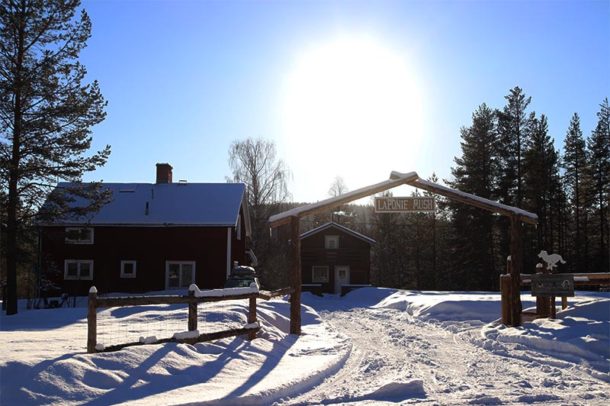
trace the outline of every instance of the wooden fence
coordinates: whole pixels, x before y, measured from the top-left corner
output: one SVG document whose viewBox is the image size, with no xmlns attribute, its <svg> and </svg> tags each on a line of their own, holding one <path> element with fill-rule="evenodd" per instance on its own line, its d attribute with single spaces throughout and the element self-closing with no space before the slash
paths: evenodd
<svg viewBox="0 0 610 406">
<path fill-rule="evenodd" d="M 583 286 L 610 287 L 610 273 L 577 273 L 571 274 L 565 273 L 563 274 L 552 274 L 558 276 L 572 276 L 574 281 L 574 286 Z M 511 302 L 511 290 L 514 286 L 510 274 L 505 274 L 500 276 L 500 285 L 502 305 L 502 323 L 508 325 L 510 320 Z M 532 318 L 556 317 L 556 297 L 537 297 L 536 302 L 536 312 L 522 312 L 522 315 Z M 520 274 L 520 286 L 527 286 L 531 285 L 532 279 L 532 274 Z M 568 297 L 561 297 L 562 305 L 562 310 L 568 307 Z M 537 273 L 548 273 L 545 267 L 536 266 L 539 271 L 542 267 L 542 272 Z"/>
<path fill-rule="evenodd" d="M 610 273 L 589 273 L 585 274 L 575 273 L 563 273 L 559 274 L 552 274 L 555 276 L 563 276 L 572 277 L 574 281 L 574 286 L 590 286 L 599 287 L 610 286 Z M 549 297 L 537 297 L 536 302 L 536 311 L 533 316 L 536 318 L 548 317 L 552 318 L 556 318 L 556 297 L 553 296 Z M 532 275 L 526 274 L 521 274 L 521 286 L 531 286 L 532 279 Z M 562 310 L 568 307 L 568 296 L 561 296 Z M 549 272 L 541 272 L 545 274 Z"/>
<path fill-rule="evenodd" d="M 89 292 L 88 305 L 88 328 L 87 353 L 115 351 L 126 347 L 145 344 L 140 341 L 120 344 L 102 348 L 97 346 L 97 308 L 136 306 L 168 304 L 188 304 L 188 316 L 187 327 L 188 331 L 196 331 L 198 322 L 197 313 L 197 304 L 233 300 L 248 299 L 249 303 L 247 325 L 243 328 L 226 330 L 210 333 L 200 334 L 195 337 L 179 338 L 167 338 L 156 340 L 155 343 L 161 343 L 177 341 L 193 344 L 197 342 L 202 342 L 240 335 L 247 335 L 249 340 L 254 339 L 260 327 L 252 324 L 257 323 L 256 308 L 257 299 L 269 300 L 274 297 L 292 294 L 294 288 L 285 288 L 272 291 L 262 291 L 251 293 L 217 296 L 211 296 L 199 297 L 195 296 L 194 291 L 189 291 L 189 295 L 159 296 L 100 297 L 99 297 L 96 288 L 92 287 Z"/>
</svg>

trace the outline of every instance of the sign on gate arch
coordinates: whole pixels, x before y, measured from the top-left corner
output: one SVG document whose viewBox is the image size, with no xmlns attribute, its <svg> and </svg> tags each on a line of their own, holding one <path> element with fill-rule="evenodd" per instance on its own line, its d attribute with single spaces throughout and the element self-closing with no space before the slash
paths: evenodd
<svg viewBox="0 0 610 406">
<path fill-rule="evenodd" d="M 435 212 L 435 201 L 433 197 L 375 197 L 374 201 L 375 213 L 394 213 L 417 212 Z"/>
</svg>

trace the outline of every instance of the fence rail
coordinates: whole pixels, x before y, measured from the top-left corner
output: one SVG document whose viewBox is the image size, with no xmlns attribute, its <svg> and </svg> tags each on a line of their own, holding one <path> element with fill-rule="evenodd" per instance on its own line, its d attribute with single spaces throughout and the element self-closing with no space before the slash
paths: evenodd
<svg viewBox="0 0 610 406">
<path fill-rule="evenodd" d="M 237 294 L 230 294 L 219 296 L 205 296 L 199 297 L 195 295 L 193 290 L 190 290 L 188 295 L 142 296 L 107 297 L 98 297 L 97 289 L 93 287 L 89 290 L 88 305 L 88 326 L 87 353 L 106 351 L 115 351 L 129 346 L 142 345 L 142 342 L 133 342 L 115 345 L 103 348 L 97 346 L 97 309 L 101 308 L 170 304 L 188 304 L 188 318 L 187 325 L 188 331 L 196 331 L 198 322 L 197 315 L 197 304 L 205 303 L 245 299 L 249 300 L 247 324 L 244 328 L 224 330 L 218 332 L 199 334 L 194 337 L 157 339 L 155 343 L 175 342 L 196 343 L 234 336 L 247 334 L 249 340 L 254 339 L 260 327 L 257 325 L 256 308 L 257 299 L 269 300 L 275 297 L 290 294 L 295 290 L 291 287 L 270 291 L 263 290 L 256 292 Z"/>
<path fill-rule="evenodd" d="M 589 273 L 585 274 L 577 273 L 561 273 L 559 274 L 552 274 L 553 276 L 562 277 L 572 277 L 573 279 L 574 286 L 596 286 L 600 287 L 605 286 L 610 286 L 610 273 Z M 539 318 L 547 317 L 556 318 L 556 296 L 552 296 L 548 297 L 536 297 L 536 311 L 534 314 L 530 314 L 530 317 Z M 531 285 L 532 281 L 532 274 L 521 274 L 521 285 L 524 286 Z M 568 296 L 561 296 L 561 305 L 562 311 L 568 307 Z M 548 274 L 548 270 L 544 269 L 542 274 Z"/>
<path fill-rule="evenodd" d="M 500 285 L 502 305 L 501 314 L 502 324 L 509 325 L 511 308 L 516 305 L 512 301 L 511 290 L 513 289 L 512 276 L 510 273 L 510 259 L 507 265 L 507 274 L 500 275 Z M 561 274 L 552 274 L 558 276 L 572 276 L 574 280 L 574 286 L 589 286 L 606 287 L 610 286 L 610 273 L 576 273 L 574 274 L 565 273 Z M 536 297 L 536 312 L 523 312 L 521 314 L 531 318 L 556 317 L 556 297 Z M 532 274 L 520 274 L 520 286 L 524 286 L 531 285 L 532 279 Z M 541 264 L 537 264 L 537 273 L 548 274 L 551 272 Z M 563 309 L 568 308 L 568 298 L 564 296 L 561 299 Z"/>
</svg>

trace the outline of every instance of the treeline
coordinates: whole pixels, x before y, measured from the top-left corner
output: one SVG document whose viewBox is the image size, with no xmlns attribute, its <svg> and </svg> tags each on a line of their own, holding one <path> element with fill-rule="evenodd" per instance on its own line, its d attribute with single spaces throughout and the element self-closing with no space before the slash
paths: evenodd
<svg viewBox="0 0 610 406">
<path fill-rule="evenodd" d="M 547 115 L 528 110 L 531 100 L 518 86 L 508 92 L 505 106 L 496 109 L 482 103 L 473 113 L 471 124 L 460 129 L 461 155 L 454 159 L 450 179 L 443 181 L 450 187 L 532 212 L 539 216 L 539 226 L 524 226 L 523 247 L 523 270 L 527 273 L 534 272 L 540 250 L 561 254 L 568 263 L 559 269 L 563 272 L 610 272 L 610 235 L 608 210 L 610 199 L 610 107 L 607 99 L 603 100 L 597 115 L 597 124 L 588 137 L 583 135 L 578 114 L 574 113 L 567 129 L 562 154 L 554 142 L 554 134 L 549 134 Z M 505 272 L 510 240 L 508 219 L 461 203 L 452 202 L 437 196 L 437 211 L 432 214 L 375 214 L 371 206 L 347 206 L 340 209 L 340 214 L 326 214 L 302 220 L 301 231 L 306 231 L 331 219 L 374 238 L 372 280 L 375 285 L 416 289 L 463 290 L 489 290 L 498 288 L 499 275 Z M 270 249 L 260 251 L 268 282 L 280 281 L 285 275 L 273 271 L 285 258 L 278 247 L 273 247 L 268 237 L 264 237 Z M 441 182 L 433 173 L 430 181 Z"/>
<path fill-rule="evenodd" d="M 578 114 L 574 112 L 567 130 L 562 154 L 556 147 L 549 131 L 547 117 L 528 110 L 531 100 L 519 87 L 514 87 L 506 97 L 506 105 L 498 110 L 482 104 L 473 112 L 471 125 L 461 128 L 461 156 L 455 158 L 451 171 L 452 179 L 444 181 L 450 187 L 533 212 L 539 216 L 538 227 L 524 226 L 524 272 L 533 272 L 538 261 L 537 254 L 542 250 L 561 254 L 567 262 L 560 270 L 566 272 L 608 272 L 610 247 L 608 209 L 610 198 L 610 109 L 607 98 L 601 103 L 596 126 L 588 137 L 584 137 Z M 497 288 L 500 274 L 505 270 L 510 241 L 508 219 L 459 203 L 437 198 L 440 206 L 435 214 L 375 214 L 370 231 L 378 243 L 374 249 L 375 281 L 378 285 L 424 289 L 455 289 L 484 290 Z"/>
</svg>

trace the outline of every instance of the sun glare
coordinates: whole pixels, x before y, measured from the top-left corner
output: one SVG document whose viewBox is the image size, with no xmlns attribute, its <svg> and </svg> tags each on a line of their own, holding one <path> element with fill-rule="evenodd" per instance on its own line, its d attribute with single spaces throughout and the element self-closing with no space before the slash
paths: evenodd
<svg viewBox="0 0 610 406">
<path fill-rule="evenodd" d="M 292 72 L 285 79 L 282 106 L 282 146 L 294 174 L 293 193 L 296 199 L 323 199 L 335 176 L 341 176 L 352 189 L 385 179 L 391 170 L 415 170 L 412 158 L 416 156 L 422 130 L 421 116 L 422 103 L 415 78 L 403 55 L 383 46 L 371 39 L 341 39 L 309 49 L 297 58 Z"/>
</svg>

